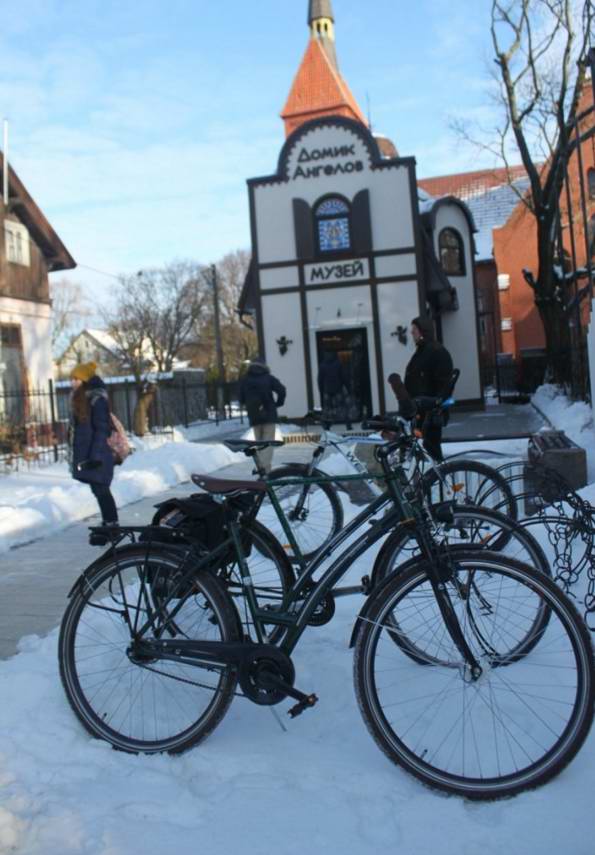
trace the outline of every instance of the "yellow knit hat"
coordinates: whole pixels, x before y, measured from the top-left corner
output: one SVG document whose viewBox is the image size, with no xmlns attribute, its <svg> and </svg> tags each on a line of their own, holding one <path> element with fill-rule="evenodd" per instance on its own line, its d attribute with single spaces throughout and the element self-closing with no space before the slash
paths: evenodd
<svg viewBox="0 0 595 855">
<path fill-rule="evenodd" d="M 97 365 L 94 361 L 77 365 L 71 372 L 70 376 L 71 378 L 80 380 L 87 383 L 96 373 Z"/>
</svg>

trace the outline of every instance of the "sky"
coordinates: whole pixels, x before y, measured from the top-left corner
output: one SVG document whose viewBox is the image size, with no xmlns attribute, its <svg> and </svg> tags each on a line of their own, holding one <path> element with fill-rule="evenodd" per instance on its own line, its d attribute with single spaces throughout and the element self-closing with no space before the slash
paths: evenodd
<svg viewBox="0 0 595 855">
<path fill-rule="evenodd" d="M 246 178 L 273 173 L 284 137 L 280 113 L 308 42 L 307 0 L 96 0 L 0 0 L 0 116 L 10 120 L 9 160 L 79 265 L 66 275 L 98 302 L 108 298 L 117 276 L 183 258 L 209 264 L 237 248 L 250 248 Z M 333 0 L 339 67 L 364 112 L 370 112 L 374 130 L 392 138 L 402 155 L 415 155 L 419 178 L 493 166 L 492 158 L 460 143 L 448 126 L 452 117 L 494 123 L 488 95 L 490 55 L 488 0 Z"/>
</svg>

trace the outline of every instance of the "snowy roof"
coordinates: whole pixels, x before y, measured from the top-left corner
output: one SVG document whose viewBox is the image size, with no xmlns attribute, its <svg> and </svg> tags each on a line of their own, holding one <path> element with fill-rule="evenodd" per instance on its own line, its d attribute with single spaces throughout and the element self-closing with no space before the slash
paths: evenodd
<svg viewBox="0 0 595 855">
<path fill-rule="evenodd" d="M 493 258 L 493 229 L 502 226 L 506 223 L 519 202 L 519 194 L 525 193 L 530 185 L 523 165 L 506 168 L 498 168 L 420 179 L 418 187 L 418 196 L 420 200 L 420 210 L 422 214 L 431 209 L 434 200 L 446 196 L 454 196 L 465 202 L 472 215 L 477 231 L 475 235 L 476 253 L 476 261 L 487 260 Z M 427 198 L 421 197 L 424 192 Z"/>
<path fill-rule="evenodd" d="M 105 330 L 99 329 L 87 329 L 82 332 L 91 336 L 104 348 L 114 353 L 117 353 L 119 348 L 113 336 Z"/>
<path fill-rule="evenodd" d="M 506 223 L 519 202 L 519 194 L 525 193 L 529 186 L 529 179 L 525 177 L 513 182 L 512 186 L 505 184 L 501 186 L 487 189 L 484 193 L 463 198 L 472 214 L 478 231 L 475 237 L 477 261 L 485 260 L 493 258 L 493 229 L 502 226 Z"/>
</svg>

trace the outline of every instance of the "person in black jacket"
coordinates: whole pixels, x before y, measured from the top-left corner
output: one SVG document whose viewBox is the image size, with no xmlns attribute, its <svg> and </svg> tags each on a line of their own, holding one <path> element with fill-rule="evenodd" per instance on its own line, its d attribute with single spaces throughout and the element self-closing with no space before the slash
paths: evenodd
<svg viewBox="0 0 595 855">
<path fill-rule="evenodd" d="M 278 416 L 277 408 L 283 406 L 286 396 L 286 390 L 282 383 L 270 373 L 270 369 L 261 358 L 256 358 L 251 361 L 247 371 L 240 381 L 240 403 L 246 407 L 249 422 L 254 431 L 255 440 L 275 440 L 275 428 Z M 269 447 L 258 454 L 260 464 L 265 471 L 269 472 L 272 466 L 273 448 Z"/>
<path fill-rule="evenodd" d="M 98 503 L 102 516 L 102 525 L 114 525 L 118 523 L 118 513 L 110 487 L 113 478 L 114 466 L 114 458 L 113 453 L 107 442 L 112 429 L 107 390 L 104 383 L 96 373 L 96 363 L 90 362 L 77 365 L 71 372 L 71 381 L 73 389 L 70 400 L 71 408 L 69 439 L 70 462 L 72 476 L 77 480 L 88 484 Z M 90 541 L 93 545 L 104 545 L 108 538 L 99 534 L 91 534 Z"/>
<path fill-rule="evenodd" d="M 351 430 L 352 426 L 349 417 L 349 388 L 343 366 L 336 352 L 325 352 L 318 373 L 318 383 L 322 408 L 323 418 L 329 424 L 340 421 L 345 421 L 347 430 Z"/>
<path fill-rule="evenodd" d="M 412 322 L 411 331 L 416 347 L 415 352 L 407 366 L 404 383 L 408 394 L 413 398 L 424 397 L 438 399 L 446 397 L 450 392 L 453 373 L 453 363 L 449 352 L 443 345 L 435 340 L 433 321 L 427 317 L 417 317 Z M 446 423 L 446 416 L 432 411 L 434 406 L 419 408 L 417 417 L 422 427 L 425 448 L 434 459 L 439 461 L 443 459 L 441 447 L 442 426 Z"/>
</svg>

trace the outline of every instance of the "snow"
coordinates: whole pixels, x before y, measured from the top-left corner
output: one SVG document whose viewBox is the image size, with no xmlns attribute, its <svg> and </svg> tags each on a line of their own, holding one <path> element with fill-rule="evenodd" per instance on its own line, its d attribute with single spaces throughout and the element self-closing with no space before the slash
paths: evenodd
<svg viewBox="0 0 595 855">
<path fill-rule="evenodd" d="M 589 481 L 595 481 L 595 431 L 593 423 L 593 413 L 590 406 L 582 401 L 572 401 L 563 394 L 558 387 L 551 384 L 544 384 L 536 391 L 531 400 L 534 405 L 553 425 L 555 429 L 564 431 L 570 440 L 586 450 L 587 454 L 588 472 Z"/>
<path fill-rule="evenodd" d="M 25 543 L 97 512 L 97 504 L 88 486 L 72 479 L 66 463 L 58 463 L 38 470 L 31 470 L 0 477 L 0 554 L 14 546 Z M 154 495 L 185 481 L 195 472 L 207 473 L 238 460 L 238 456 L 221 444 L 203 444 L 185 441 L 171 441 L 161 436 L 149 436 L 145 439 L 135 439 L 136 452 L 129 457 L 122 466 L 116 468 L 112 491 L 118 507 L 148 496 Z M 174 432 L 173 439 L 179 438 L 181 432 Z"/>
<path fill-rule="evenodd" d="M 577 855 L 592 855 L 591 835 L 585 828 L 595 784 L 595 743 L 592 736 L 568 770 L 540 790 L 494 804 L 475 804 L 431 792 L 389 762 L 377 748 L 362 722 L 353 693 L 352 656 L 348 643 L 355 616 L 363 601 L 358 597 L 338 600 L 336 616 L 329 625 L 308 629 L 295 653 L 298 688 L 319 694 L 318 706 L 292 721 L 285 713 L 292 701 L 274 708 L 284 720 L 286 731 L 281 730 L 270 711 L 236 697 L 224 721 L 205 742 L 181 756 L 132 756 L 113 751 L 107 744 L 90 738 L 71 712 L 60 684 L 57 662 L 57 629 L 44 639 L 31 636 L 22 639 L 18 655 L 0 664 L 0 694 L 10 701 L 0 706 L 0 852 L 22 855 L 162 855 L 173 850 L 180 855 L 229 855 L 232 851 L 250 855 L 295 855 L 308 851 L 363 855 L 380 851 L 436 855 L 501 855 L 558 855 L 561 850 Z M 369 571 L 369 560 L 363 557 L 354 569 L 355 578 Z"/>
<path fill-rule="evenodd" d="M 367 855 L 381 851 L 417 855 L 560 855 L 593 855 L 593 842 L 588 823 L 595 781 L 595 738 L 593 734 L 568 768 L 543 788 L 503 802 L 476 804 L 434 793 L 390 763 L 370 738 L 359 713 L 353 692 L 352 653 L 347 644 L 362 597 L 338 599 L 336 615 L 327 626 L 307 630 L 294 654 L 297 687 L 320 696 L 319 704 L 293 721 L 286 715 L 290 700 L 274 708 L 287 728 L 282 731 L 270 710 L 236 698 L 223 722 L 205 742 L 181 756 L 133 756 L 117 752 L 87 734 L 70 709 L 60 683 L 57 659 L 57 628 L 46 637 L 28 636 L 21 640 L 18 655 L 0 663 L 0 820 L 0 853 L 23 855 L 154 855 L 231 855 L 301 855 L 304 851 Z M 88 488 L 71 481 L 64 467 L 57 466 L 0 480 L 0 542 L 3 548 L 95 511 Z M 118 471 L 114 486 L 119 503 L 173 486 L 197 469 L 208 472 L 236 458 L 224 446 L 165 441 L 151 438 Z M 582 436 L 588 429 L 582 408 L 573 409 L 542 389 L 538 399 L 549 415 L 564 421 L 569 436 Z M 489 448 L 514 457 L 525 452 L 527 443 L 491 443 Z M 343 458 L 336 454 L 326 457 L 322 468 L 334 472 L 348 470 Z M 348 582 L 370 572 L 371 560 L 365 555 L 354 567 Z M 342 493 L 347 519 L 358 510 Z M 595 501 L 595 483 L 583 491 L 584 498 Z M 467 450 L 467 444 L 448 448 L 449 452 Z M 486 444 L 472 444 L 479 453 Z M 22 527 L 14 528 L 17 513 Z"/>
</svg>

